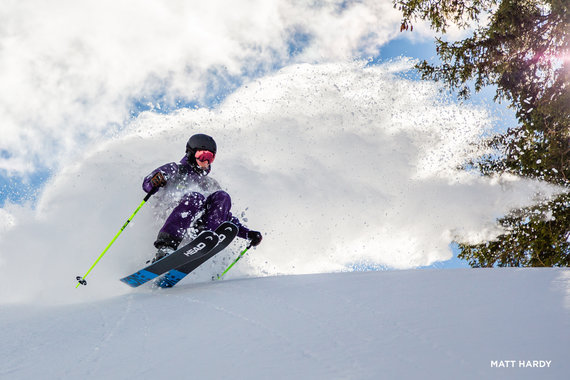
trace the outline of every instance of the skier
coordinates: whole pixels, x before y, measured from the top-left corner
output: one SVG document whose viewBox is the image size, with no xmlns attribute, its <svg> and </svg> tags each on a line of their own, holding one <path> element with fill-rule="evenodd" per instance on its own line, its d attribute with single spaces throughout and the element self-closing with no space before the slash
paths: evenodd
<svg viewBox="0 0 570 380">
<path fill-rule="evenodd" d="M 250 240 L 251 246 L 257 246 L 262 241 L 262 233 L 250 230 L 240 223 L 238 219 L 230 213 L 231 199 L 229 194 L 222 190 L 217 181 L 208 176 L 218 148 L 213 138 L 204 134 L 194 134 L 188 141 L 186 147 L 186 154 L 182 159 L 179 164 L 172 162 L 159 167 L 149 174 L 143 181 L 143 190 L 148 193 L 164 187 L 168 194 L 174 197 L 177 204 L 166 220 L 158 235 L 154 245 L 158 250 L 152 262 L 160 259 L 176 250 L 183 239 L 188 229 L 192 226 L 198 230 L 214 230 L 225 221 L 231 221 L 239 228 L 238 237 Z"/>
</svg>

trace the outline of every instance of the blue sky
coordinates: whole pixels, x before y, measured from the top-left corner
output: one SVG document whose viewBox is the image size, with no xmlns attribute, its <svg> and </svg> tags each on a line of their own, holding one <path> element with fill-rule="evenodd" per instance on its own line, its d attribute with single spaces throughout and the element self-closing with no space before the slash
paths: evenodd
<svg viewBox="0 0 570 380">
<path fill-rule="evenodd" d="M 51 174 L 48 169 L 35 171 L 31 176 L 24 178 L 20 176 L 9 176 L 5 174 L 0 175 L 0 207 L 4 205 L 6 201 L 19 204 L 30 201 L 34 201 L 38 195 L 42 187 L 49 178 Z"/>
</svg>

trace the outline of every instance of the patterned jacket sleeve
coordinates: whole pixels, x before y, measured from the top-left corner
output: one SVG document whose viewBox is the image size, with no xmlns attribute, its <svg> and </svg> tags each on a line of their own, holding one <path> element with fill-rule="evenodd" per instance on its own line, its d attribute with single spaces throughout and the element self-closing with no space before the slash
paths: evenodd
<svg viewBox="0 0 570 380">
<path fill-rule="evenodd" d="M 162 173 L 167 181 L 173 177 L 178 174 L 178 165 L 173 162 L 161 166 L 153 171 L 148 175 L 144 178 L 142 186 L 143 190 L 148 194 L 153 188 L 153 187 L 150 181 L 153 176 L 158 172 Z"/>
</svg>

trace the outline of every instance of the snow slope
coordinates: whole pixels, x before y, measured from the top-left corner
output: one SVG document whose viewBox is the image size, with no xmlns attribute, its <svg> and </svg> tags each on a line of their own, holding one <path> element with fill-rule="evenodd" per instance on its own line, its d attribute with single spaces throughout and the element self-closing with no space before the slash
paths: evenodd
<svg viewBox="0 0 570 380">
<path fill-rule="evenodd" d="M 0 310 L 1 379 L 126 379 L 190 378 L 202 379 L 423 379 L 566 379 L 570 368 L 570 271 L 553 269 L 502 269 L 486 270 L 458 269 L 363 272 L 239 279 L 189 284 L 166 290 L 144 287 L 116 297 L 96 302 L 62 306 L 4 305 Z M 519 368 L 519 361 L 545 361 L 549 368 Z M 515 361 L 516 368 L 492 367 L 492 361 Z"/>
</svg>

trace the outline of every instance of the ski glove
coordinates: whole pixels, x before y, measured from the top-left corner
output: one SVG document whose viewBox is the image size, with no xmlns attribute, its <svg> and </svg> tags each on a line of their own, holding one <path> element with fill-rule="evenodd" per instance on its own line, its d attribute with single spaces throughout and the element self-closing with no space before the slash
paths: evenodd
<svg viewBox="0 0 570 380">
<path fill-rule="evenodd" d="M 247 239 L 251 240 L 250 241 L 251 246 L 255 247 L 256 246 L 260 244 L 262 240 L 262 235 L 260 232 L 256 231 L 249 231 L 247 234 Z"/>
<path fill-rule="evenodd" d="M 151 178 L 150 182 L 155 189 L 157 189 L 166 185 L 168 183 L 167 182 L 163 174 L 159 171 Z"/>
</svg>

